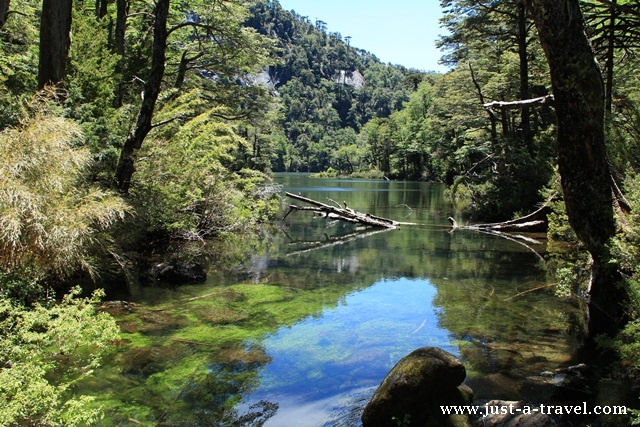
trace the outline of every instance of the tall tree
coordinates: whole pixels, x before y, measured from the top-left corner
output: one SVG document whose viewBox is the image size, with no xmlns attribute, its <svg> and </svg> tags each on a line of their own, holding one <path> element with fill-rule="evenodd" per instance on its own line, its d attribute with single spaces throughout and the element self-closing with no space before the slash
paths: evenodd
<svg viewBox="0 0 640 427">
<path fill-rule="evenodd" d="M 256 74 L 267 65 L 272 41 L 241 25 L 246 16 L 246 6 L 242 0 L 194 0 L 188 3 L 180 3 L 163 0 L 157 2 L 154 10 L 152 55 L 149 75 L 144 84 L 143 99 L 135 125 L 125 142 L 116 170 L 115 179 L 120 192 L 127 194 L 135 168 L 135 156 L 147 135 L 154 126 L 152 121 L 156 104 L 164 79 L 174 78 L 174 88 L 177 92 L 191 90 L 195 87 L 202 88 L 201 97 L 212 105 L 224 106 L 227 110 L 216 113 L 218 117 L 227 120 L 237 120 L 256 113 L 263 114 L 262 89 L 253 85 L 240 85 L 236 82 L 251 73 Z M 186 105 L 179 114 L 158 122 L 163 123 L 178 119 L 184 119 L 195 113 Z M 127 47 L 124 52 L 126 56 L 132 56 L 131 49 Z M 189 82 L 186 78 L 188 73 L 195 77 Z M 122 4 L 121 10 L 126 10 L 126 4 Z"/>
<path fill-rule="evenodd" d="M 611 115 L 613 106 L 614 69 L 633 55 L 640 47 L 640 0 L 583 0 L 582 5 L 585 17 L 588 24 L 592 42 L 597 53 L 598 59 L 602 62 L 605 79 L 605 103 L 606 113 Z"/>
<path fill-rule="evenodd" d="M 116 67 L 116 71 L 120 76 L 118 84 L 114 89 L 114 105 L 119 108 L 123 103 L 126 83 L 125 68 L 126 31 L 127 25 L 127 19 L 129 12 L 129 8 L 130 2 L 127 0 L 116 0 L 116 16 L 112 48 L 114 53 L 118 54 L 120 58 Z"/>
<path fill-rule="evenodd" d="M 108 14 L 108 6 L 109 0 L 96 0 L 96 6 L 95 11 L 97 19 L 101 19 Z"/>
<path fill-rule="evenodd" d="M 154 35 L 151 68 L 149 75 L 144 85 L 142 104 L 138 113 L 135 126 L 128 136 L 122 148 L 121 154 L 116 168 L 115 179 L 118 190 L 122 193 L 128 193 L 131 178 L 135 170 L 135 156 L 147 135 L 151 131 L 153 115 L 160 90 L 165 70 L 165 62 L 167 43 L 167 21 L 169 10 L 170 0 L 158 0 L 154 10 Z"/>
<path fill-rule="evenodd" d="M 590 324 L 592 332 L 602 331 L 615 324 L 620 314 L 619 303 L 615 294 L 614 274 L 608 267 L 609 255 L 607 244 L 616 231 L 610 171 L 606 156 L 604 118 L 605 105 L 603 80 L 588 39 L 584 31 L 584 23 L 578 0 L 528 0 L 528 5 L 533 17 L 549 64 L 558 122 L 557 147 L 558 163 L 567 214 L 572 228 L 591 254 L 593 262 L 590 289 Z"/>
<path fill-rule="evenodd" d="M 48 84 L 59 84 L 65 77 L 66 64 L 70 45 L 70 34 L 72 19 L 72 0 L 43 0 L 40 30 L 40 45 L 38 75 L 38 88 L 42 88 Z"/>
<path fill-rule="evenodd" d="M 481 58 L 492 58 L 492 62 L 484 65 L 499 75 L 507 75 L 505 68 L 509 67 L 503 62 L 506 51 L 517 54 L 519 71 L 519 94 L 512 90 L 496 94 L 505 97 L 519 96 L 522 100 L 530 97 L 530 64 L 532 56 L 531 43 L 536 39 L 530 35 L 532 24 L 523 0 L 514 1 L 496 0 L 441 0 L 441 5 L 446 11 L 442 24 L 451 31 L 449 35 L 442 36 L 437 44 L 449 52 L 444 58 L 445 62 L 455 65 Z M 532 154 L 533 135 L 531 127 L 531 110 L 523 107 L 520 111 L 520 122 L 518 126 L 518 135 Z M 512 118 L 507 114 L 502 114 L 502 130 L 505 136 L 516 135 L 516 129 L 512 124 Z"/>
</svg>

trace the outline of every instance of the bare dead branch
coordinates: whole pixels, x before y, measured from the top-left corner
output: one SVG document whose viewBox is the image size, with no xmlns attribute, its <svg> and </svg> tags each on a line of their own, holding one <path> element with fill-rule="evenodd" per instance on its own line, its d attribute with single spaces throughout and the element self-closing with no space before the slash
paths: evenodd
<svg viewBox="0 0 640 427">
<path fill-rule="evenodd" d="M 485 109 L 498 110 L 509 110 L 526 108 L 533 107 L 549 106 L 553 105 L 554 101 L 554 95 L 546 95 L 541 97 L 531 99 L 516 101 L 509 102 L 505 101 L 496 101 L 489 103 L 482 104 Z"/>
</svg>

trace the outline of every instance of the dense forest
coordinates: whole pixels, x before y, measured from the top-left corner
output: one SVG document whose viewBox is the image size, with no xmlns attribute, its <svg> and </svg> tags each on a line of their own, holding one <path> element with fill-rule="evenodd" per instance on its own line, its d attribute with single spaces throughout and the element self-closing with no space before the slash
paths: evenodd
<svg viewBox="0 0 640 427">
<path fill-rule="evenodd" d="M 640 375 L 640 224 L 638 220 L 640 148 L 640 2 L 636 0 L 521 0 L 517 1 L 441 0 L 447 34 L 437 41 L 450 72 L 439 74 L 382 63 L 373 53 L 351 46 L 349 37 L 328 30 L 331 24 L 283 10 L 277 0 L 164 0 L 133 2 L 126 0 L 0 0 L 0 425 L 81 425 L 97 421 L 100 412 L 69 396 L 68 390 L 100 364 L 100 356 L 118 336 L 113 318 L 94 309 L 105 289 L 122 295 L 138 282 L 139 257 L 143 251 L 168 242 L 213 240 L 230 244 L 254 237 L 278 210 L 277 189 L 265 182 L 271 172 L 314 172 L 326 175 L 445 182 L 450 195 L 472 219 L 503 220 L 532 211 L 543 202 L 549 205 L 549 239 L 569 241 L 582 251 L 583 266 L 560 270 L 589 286 L 592 327 L 597 319 L 607 324 L 608 346 L 622 358 L 625 374 Z"/>
</svg>

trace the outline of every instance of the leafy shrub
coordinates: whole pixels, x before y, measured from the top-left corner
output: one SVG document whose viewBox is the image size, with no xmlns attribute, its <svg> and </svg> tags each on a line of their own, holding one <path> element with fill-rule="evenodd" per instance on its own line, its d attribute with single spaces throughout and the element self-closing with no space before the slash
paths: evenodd
<svg viewBox="0 0 640 427">
<path fill-rule="evenodd" d="M 41 283 L 37 280 L 38 275 L 29 268 L 20 268 L 9 271 L 4 271 L 0 270 L 0 300 L 9 300 L 24 305 L 30 305 L 33 301 L 47 302 L 51 301 L 55 296 L 50 290 L 43 287 Z"/>
<path fill-rule="evenodd" d="M 612 240 L 611 245 L 612 262 L 617 263 L 623 273 L 623 281 L 619 285 L 624 287 L 629 300 L 627 306 L 627 312 L 631 320 L 615 338 L 602 343 L 605 346 L 614 348 L 620 356 L 622 365 L 636 378 L 640 375 L 640 262 L 640 216 L 637 211 L 640 204 L 640 176 L 628 177 L 625 187 L 625 194 L 632 207 L 632 212 L 619 219 L 618 223 L 620 227 L 617 234 Z"/>
<path fill-rule="evenodd" d="M 553 242 L 565 242 L 577 244 L 580 243 L 578 239 L 570 225 L 567 215 L 561 188 L 560 177 L 556 171 L 549 184 L 541 190 L 542 196 L 546 199 L 551 211 L 547 216 L 548 226 L 547 237 Z"/>
<path fill-rule="evenodd" d="M 180 125 L 172 123 L 154 133 L 143 147 L 134 178 L 136 182 L 131 190 L 132 200 L 146 229 L 155 232 L 191 239 L 199 239 L 208 236 L 220 237 L 230 233 L 242 233 L 274 212 L 273 193 L 260 185 L 265 178 L 264 174 L 248 169 L 234 170 L 234 151 L 247 144 L 232 125 L 218 118 L 225 113 L 219 108 L 206 108 L 201 104 L 200 91 L 194 90 L 169 101 L 159 115 L 159 119 L 184 115 L 193 117 Z"/>
<path fill-rule="evenodd" d="M 103 293 L 97 292 L 90 298 L 78 298 L 80 288 L 76 288 L 62 300 L 62 303 L 48 308 L 40 304 L 28 309 L 0 298 L 0 426 L 72 426 L 92 424 L 100 418 L 99 409 L 88 409 L 87 404 L 92 398 L 87 396 L 70 397 L 71 387 L 79 380 L 91 374 L 92 370 L 99 366 L 101 358 L 118 335 L 118 328 L 113 319 L 105 313 L 96 314 L 95 305 Z"/>
<path fill-rule="evenodd" d="M 638 186 L 640 183 L 640 176 L 629 178 L 626 184 L 626 196 L 628 200 L 633 208 L 631 213 L 627 215 L 618 222 L 621 226 L 611 244 L 611 250 L 614 262 L 616 262 L 624 273 L 624 284 L 627 293 L 630 299 L 630 304 L 628 309 L 634 319 L 640 319 L 640 266 L 638 262 L 640 259 L 640 217 L 638 214 L 638 208 L 640 205 L 640 190 Z M 637 337 L 640 341 L 640 332 Z"/>
<path fill-rule="evenodd" d="M 338 171 L 334 169 L 330 166 L 326 171 L 312 174 L 311 176 L 315 178 L 335 178 L 339 176 Z"/>
</svg>

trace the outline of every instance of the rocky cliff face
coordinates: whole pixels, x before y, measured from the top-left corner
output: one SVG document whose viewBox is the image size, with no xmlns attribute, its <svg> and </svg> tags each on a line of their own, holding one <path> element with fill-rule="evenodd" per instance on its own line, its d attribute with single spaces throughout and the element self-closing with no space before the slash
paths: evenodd
<svg viewBox="0 0 640 427">
<path fill-rule="evenodd" d="M 280 82 L 276 75 L 272 71 L 272 67 L 270 67 L 255 75 L 250 75 L 243 77 L 239 79 L 239 83 L 246 86 L 261 85 L 265 87 L 272 92 L 276 92 L 276 88 L 280 83 Z"/>
<path fill-rule="evenodd" d="M 365 82 L 364 76 L 357 70 L 353 71 L 343 70 L 336 70 L 332 78 L 333 82 L 340 83 L 351 86 L 355 89 L 358 90 L 364 86 Z"/>
</svg>

